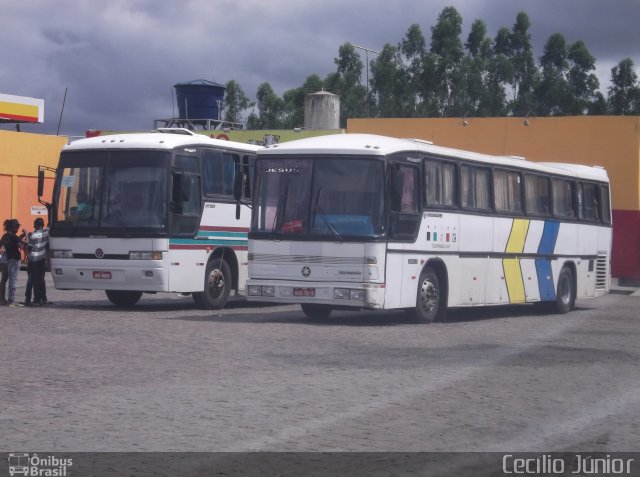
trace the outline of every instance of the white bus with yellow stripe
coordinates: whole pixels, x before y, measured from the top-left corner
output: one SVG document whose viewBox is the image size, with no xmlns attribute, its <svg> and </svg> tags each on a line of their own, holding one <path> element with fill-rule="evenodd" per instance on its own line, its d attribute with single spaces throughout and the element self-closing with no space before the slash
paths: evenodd
<svg viewBox="0 0 640 477">
<path fill-rule="evenodd" d="M 605 169 L 567 164 L 532 163 L 518 157 L 493 156 L 435 146 L 427 142 L 357 134 L 348 134 L 305 139 L 270 147 L 258 152 L 251 228 L 249 234 L 249 278 L 246 291 L 250 300 L 301 304 L 306 315 L 318 318 L 329 316 L 333 309 L 409 309 L 422 323 L 444 318 L 448 307 L 522 303 L 544 303 L 563 313 L 569 311 L 577 298 L 595 297 L 608 292 L 611 239 L 610 185 Z"/>
<path fill-rule="evenodd" d="M 56 173 L 50 221 L 51 272 L 57 289 L 104 290 L 109 300 L 118 306 L 132 306 L 144 293 L 173 292 L 192 295 L 197 306 L 208 309 L 223 308 L 232 290 L 243 294 L 247 275 L 248 213 L 236 220 L 235 186 L 242 202 L 248 202 L 250 195 L 249 175 L 259 146 L 215 139 L 183 129 L 168 128 L 149 133 L 100 136 L 76 141 L 63 148 Z M 39 192 L 41 196 L 43 177 L 39 176 Z"/>
</svg>

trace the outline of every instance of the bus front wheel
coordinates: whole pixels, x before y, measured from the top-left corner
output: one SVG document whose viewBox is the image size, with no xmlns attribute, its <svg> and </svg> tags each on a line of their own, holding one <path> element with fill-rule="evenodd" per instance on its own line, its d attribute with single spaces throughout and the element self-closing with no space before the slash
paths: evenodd
<svg viewBox="0 0 640 477">
<path fill-rule="evenodd" d="M 106 290 L 105 292 L 110 302 L 115 305 L 121 307 L 131 307 L 137 303 L 140 299 L 142 295 L 142 292 L 138 291 L 110 290 Z"/>
<path fill-rule="evenodd" d="M 557 313 L 564 314 L 570 311 L 574 307 L 576 294 L 574 285 L 573 274 L 570 268 L 565 266 L 562 269 L 558 278 L 557 290 L 556 297 L 555 310 Z"/>
<path fill-rule="evenodd" d="M 443 302 L 442 291 L 437 273 L 432 268 L 427 267 L 420 276 L 417 291 L 415 312 L 413 313 L 418 322 L 425 323 L 430 323 L 441 317 L 444 313 L 443 309 Z"/>
<path fill-rule="evenodd" d="M 307 317 L 313 319 L 325 319 L 329 317 L 333 309 L 329 305 L 315 304 L 301 304 L 302 310 Z"/>
<path fill-rule="evenodd" d="M 226 261 L 220 258 L 217 258 L 210 261 L 207 266 L 205 274 L 204 291 L 199 293 L 193 293 L 194 302 L 200 307 L 206 309 L 222 309 L 226 305 L 230 292 L 232 284 L 232 278 L 230 269 Z"/>
</svg>

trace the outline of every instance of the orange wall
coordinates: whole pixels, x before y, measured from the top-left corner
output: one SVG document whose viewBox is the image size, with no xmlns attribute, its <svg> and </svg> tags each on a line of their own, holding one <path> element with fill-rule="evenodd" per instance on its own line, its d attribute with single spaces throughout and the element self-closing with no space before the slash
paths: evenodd
<svg viewBox="0 0 640 477">
<path fill-rule="evenodd" d="M 40 205 L 37 199 L 37 174 L 39 165 L 56 168 L 61 148 L 67 143 L 67 137 L 59 136 L 50 136 L 0 130 L 0 223 L 9 218 L 18 218 L 24 228 L 31 230 L 35 219 L 38 215 L 32 215 L 31 207 Z M 53 176 L 49 173 L 45 182 L 44 199 L 50 201 L 53 185 Z"/>
<path fill-rule="evenodd" d="M 4 233 L 4 231 L 1 227 L 5 219 L 12 217 L 12 199 L 13 191 L 12 180 L 12 176 L 4 175 L 0 175 L 0 234 Z"/>
<path fill-rule="evenodd" d="M 532 161 L 563 162 L 591 165 L 600 165 L 606 167 L 612 184 L 612 207 L 619 210 L 640 210 L 640 118 L 636 116 L 579 116 L 575 117 L 526 118 L 528 125 L 524 124 L 525 118 L 437 118 L 348 119 L 347 133 L 368 133 L 399 137 L 409 137 L 430 140 L 439 145 L 498 155 L 512 155 L 523 156 Z"/>
</svg>

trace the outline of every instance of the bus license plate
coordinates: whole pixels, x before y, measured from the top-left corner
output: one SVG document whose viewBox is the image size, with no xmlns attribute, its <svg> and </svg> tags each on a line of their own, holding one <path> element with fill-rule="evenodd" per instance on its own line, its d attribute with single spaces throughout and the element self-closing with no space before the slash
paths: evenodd
<svg viewBox="0 0 640 477">
<path fill-rule="evenodd" d="M 294 296 L 299 297 L 315 297 L 315 288 L 294 288 L 293 292 Z"/>
<path fill-rule="evenodd" d="M 110 271 L 93 271 L 93 278 L 96 279 L 111 279 L 112 275 Z"/>
</svg>

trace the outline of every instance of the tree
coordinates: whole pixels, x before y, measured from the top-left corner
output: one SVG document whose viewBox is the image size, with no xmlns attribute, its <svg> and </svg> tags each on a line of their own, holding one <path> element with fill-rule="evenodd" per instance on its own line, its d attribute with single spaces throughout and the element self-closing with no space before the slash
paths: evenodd
<svg viewBox="0 0 640 477">
<path fill-rule="evenodd" d="M 537 102 L 537 114 L 545 116 L 566 114 L 568 107 L 573 101 L 569 98 L 570 92 L 569 87 L 565 78 L 565 74 L 569 68 L 567 57 L 567 51 L 566 42 L 563 36 L 559 33 L 554 33 L 547 41 L 544 48 L 544 52 L 540 59 L 541 71 L 541 80 L 536 86 L 535 91 L 535 95 Z"/>
<path fill-rule="evenodd" d="M 407 96 L 411 98 L 410 100 L 408 115 L 415 116 L 417 112 L 420 99 L 420 90 L 421 72 L 423 65 L 423 61 L 426 51 L 426 41 L 418 24 L 414 24 L 410 26 L 400 46 L 400 50 L 405 59 L 403 68 L 408 79 L 408 83 L 405 87 L 409 90 Z"/>
<path fill-rule="evenodd" d="M 436 101 L 440 115 L 445 116 L 463 115 L 467 113 L 461 105 L 465 101 L 460 101 L 457 92 L 462 92 L 464 77 L 460 70 L 460 64 L 464 54 L 462 43 L 460 37 L 462 30 L 462 19 L 455 7 L 445 7 L 439 15 L 436 25 L 432 27 L 431 45 L 430 52 L 436 55 L 435 72 Z"/>
<path fill-rule="evenodd" d="M 249 116 L 248 129 L 276 129 L 280 128 L 282 124 L 283 104 L 283 100 L 277 96 L 268 82 L 264 82 L 258 86 L 256 97 L 259 115 L 252 114 Z"/>
<path fill-rule="evenodd" d="M 225 109 L 224 120 L 233 123 L 240 123 L 242 119 L 242 112 L 254 105 L 246 96 L 240 85 L 235 80 L 231 80 L 226 83 L 226 86 L 224 99 Z"/>
<path fill-rule="evenodd" d="M 602 103 L 604 98 L 598 90 L 600 85 L 597 77 L 594 72 L 595 70 L 595 58 L 591 55 L 583 41 L 577 41 L 569 46 L 568 54 L 569 66 L 569 70 L 567 74 L 567 81 L 569 88 L 571 101 L 568 107 L 567 114 L 576 115 L 586 114 L 584 113 L 594 114 L 604 106 L 604 111 L 597 114 L 606 114 L 606 102 Z"/>
<path fill-rule="evenodd" d="M 403 104 L 402 97 L 407 95 L 405 87 L 407 83 L 407 79 L 403 68 L 401 55 L 398 47 L 386 43 L 376 59 L 371 62 L 371 92 L 376 99 L 377 113 L 378 117 L 401 117 L 406 104 Z"/>
<path fill-rule="evenodd" d="M 347 42 L 339 47 L 338 57 L 334 58 L 334 62 L 337 66 L 337 72 L 342 74 L 347 73 L 352 73 L 360 78 L 363 68 L 363 64 L 358 53 L 357 53 L 356 49 L 352 44 Z"/>
<path fill-rule="evenodd" d="M 640 114 L 640 88 L 637 75 L 634 70 L 634 63 L 629 57 L 619 62 L 611 71 L 611 79 L 612 85 L 608 89 L 608 97 L 609 113 L 616 115 L 627 115 Z"/>
<path fill-rule="evenodd" d="M 496 39 L 496 43 L 500 40 L 500 49 L 506 48 L 506 56 L 512 64 L 511 87 L 512 99 L 509 104 L 509 110 L 514 115 L 524 116 L 535 111 L 535 104 L 534 91 L 538 78 L 538 72 L 535 64 L 529 31 L 531 24 L 528 15 L 521 11 L 516 17 L 516 21 L 506 39 L 506 45 L 504 44 L 505 38 L 501 37 Z M 504 36 L 504 31 L 498 33 Z"/>
<path fill-rule="evenodd" d="M 476 20 L 472 25 L 465 47 L 467 54 L 464 62 L 467 74 L 466 81 L 467 110 L 469 115 L 480 116 L 496 116 L 504 114 L 505 108 L 505 93 L 503 84 L 505 76 L 503 69 L 503 61 L 504 55 L 495 55 L 491 41 L 486 35 L 486 24 L 480 20 Z"/>
<path fill-rule="evenodd" d="M 325 80 L 325 88 L 329 91 L 339 95 L 340 97 L 340 126 L 345 128 L 347 119 L 351 117 L 363 117 L 367 115 L 367 89 L 362 83 L 361 77 L 362 77 L 363 64 L 359 54 L 351 43 L 346 43 L 340 46 L 338 53 L 338 57 L 334 58 L 334 62 L 337 66 L 337 71 L 329 75 Z"/>
</svg>

